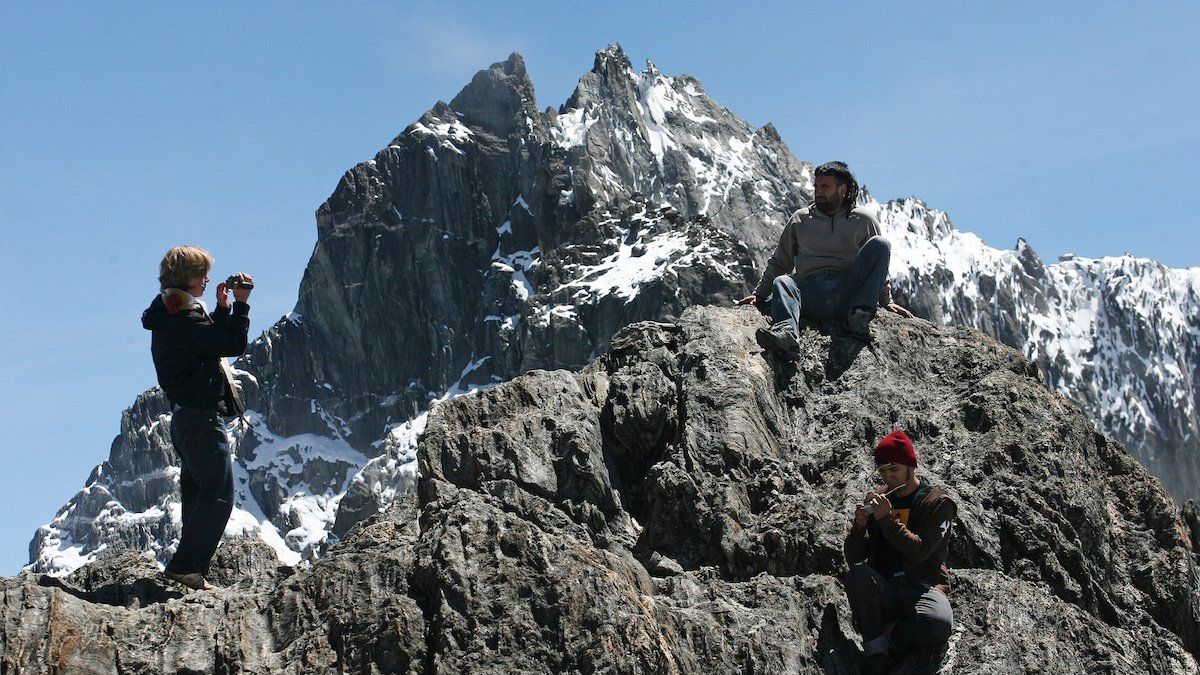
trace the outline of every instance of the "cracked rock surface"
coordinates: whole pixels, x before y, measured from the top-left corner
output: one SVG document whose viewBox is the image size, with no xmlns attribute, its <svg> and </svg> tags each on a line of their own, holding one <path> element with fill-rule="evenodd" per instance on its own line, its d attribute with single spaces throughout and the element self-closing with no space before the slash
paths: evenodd
<svg viewBox="0 0 1200 675">
<path fill-rule="evenodd" d="M 103 557 L 60 580 L 27 572 L 0 585 L 0 668 L 3 672 L 188 673 L 734 673 L 860 673 L 860 645 L 838 577 L 845 567 L 840 547 L 854 504 L 874 482 L 869 447 L 894 427 L 907 429 L 920 450 L 922 479 L 945 488 L 959 504 L 951 562 L 956 628 L 945 650 L 895 672 L 1010 673 L 1196 673 L 1200 641 L 1200 587 L 1190 534 L 1161 485 L 1116 443 L 1098 434 L 1076 404 L 1044 387 L 1037 368 L 1015 351 L 976 331 L 881 315 L 874 325 L 876 342 L 865 348 L 834 322 L 805 327 L 800 361 L 786 364 L 760 351 L 753 334 L 768 322 L 750 308 L 694 307 L 672 322 L 637 322 L 614 335 L 609 353 L 577 372 L 535 370 L 486 391 L 435 405 L 418 448 L 421 476 L 416 491 L 355 526 L 319 560 L 298 568 L 280 567 L 266 544 L 250 538 L 223 544 L 212 577 L 222 590 L 185 593 L 161 582 L 152 559 L 128 550 Z"/>
</svg>

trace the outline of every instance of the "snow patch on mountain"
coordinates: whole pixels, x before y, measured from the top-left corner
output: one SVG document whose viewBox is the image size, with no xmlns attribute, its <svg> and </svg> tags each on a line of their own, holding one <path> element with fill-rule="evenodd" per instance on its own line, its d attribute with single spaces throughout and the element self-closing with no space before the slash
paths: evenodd
<svg viewBox="0 0 1200 675">
<path fill-rule="evenodd" d="M 502 254 L 499 248 L 492 255 L 492 269 L 504 273 L 511 275 L 511 284 L 514 295 L 520 301 L 525 302 L 537 292 L 527 276 L 537 265 L 540 257 L 540 246 L 532 249 L 515 251 L 506 255 Z"/>
<path fill-rule="evenodd" d="M 178 503 L 152 506 L 142 511 L 129 511 L 116 499 L 107 499 L 95 517 L 84 517 L 87 522 L 79 522 L 80 503 L 87 503 L 88 498 L 106 498 L 111 495 L 103 485 L 86 486 L 75 501 L 48 523 L 38 528 L 43 544 L 27 567 L 40 570 L 53 577 L 61 577 L 90 562 L 110 547 L 106 542 L 97 546 L 88 542 L 107 541 L 106 534 L 117 532 L 150 532 L 164 520 L 179 519 Z M 165 544 L 153 536 L 143 536 L 139 542 L 141 548 L 160 556 L 172 554 L 177 542 Z M 76 542 L 76 534 L 80 527 L 85 528 L 88 536 L 84 541 Z M 179 471 L 177 467 L 167 469 L 177 482 Z"/>
<path fill-rule="evenodd" d="M 595 116 L 589 116 L 587 110 L 583 108 L 578 108 L 562 113 L 557 116 L 555 125 L 550 129 L 555 143 L 561 148 L 565 150 L 581 145 L 585 142 L 587 131 L 599 118 Z"/>
<path fill-rule="evenodd" d="M 603 244 L 613 252 L 593 264 L 567 265 L 564 271 L 571 279 L 559 285 L 555 292 L 567 290 L 576 303 L 594 304 L 607 295 L 613 295 L 627 302 L 636 297 L 643 285 L 666 276 L 676 276 L 679 269 L 696 265 L 707 265 L 716 269 L 729 281 L 735 282 L 741 277 L 731 268 L 734 264 L 723 259 L 728 252 L 707 239 L 701 239 L 681 227 L 676 227 L 660 213 L 649 214 L 644 203 L 638 210 L 623 220 L 625 226 Z M 601 224 L 616 223 L 621 219 L 610 216 L 600 220 Z"/>
<path fill-rule="evenodd" d="M 456 119 L 448 121 L 435 120 L 428 125 L 421 122 L 414 123 L 405 133 L 413 137 L 432 137 L 437 140 L 438 146 L 460 155 L 465 154 L 461 146 L 471 142 L 474 134 L 469 128 Z"/>
</svg>

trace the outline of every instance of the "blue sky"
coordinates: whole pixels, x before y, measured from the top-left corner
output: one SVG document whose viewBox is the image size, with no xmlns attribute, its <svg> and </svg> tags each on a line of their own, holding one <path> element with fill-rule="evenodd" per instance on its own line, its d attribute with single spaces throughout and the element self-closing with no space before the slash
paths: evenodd
<svg viewBox="0 0 1200 675">
<path fill-rule="evenodd" d="M 696 75 L 713 98 L 756 126 L 772 121 L 798 159 L 845 159 L 879 199 L 917 195 L 996 247 L 1009 247 L 1024 236 L 1048 262 L 1065 252 L 1094 257 L 1132 253 L 1178 267 L 1200 266 L 1192 188 L 1200 181 L 1200 50 L 1193 36 L 1200 6 L 1192 4 L 1016 3 L 985 7 L 980 3 L 763 3 L 732 8 L 724 3 L 565 2 L 487 3 L 210 3 L 191 8 L 168 3 L 72 4 L 4 3 L 0 9 L 0 299 L 7 315 L 0 339 L 0 404 L 6 412 L 0 481 L 8 512 L 0 529 L 0 574 L 14 574 L 25 561 L 28 541 L 106 457 L 124 408 L 155 380 L 139 315 L 156 290 L 156 264 L 167 247 L 187 241 L 214 252 L 218 276 L 242 270 L 256 275 L 251 332 L 256 335 L 289 310 L 315 239 L 314 212 L 345 170 L 372 155 L 439 99 L 450 100 L 476 71 L 517 51 L 524 56 L 542 107 L 561 105 L 602 47 L 618 41 L 638 67 L 649 57 L 665 75 Z"/>
</svg>

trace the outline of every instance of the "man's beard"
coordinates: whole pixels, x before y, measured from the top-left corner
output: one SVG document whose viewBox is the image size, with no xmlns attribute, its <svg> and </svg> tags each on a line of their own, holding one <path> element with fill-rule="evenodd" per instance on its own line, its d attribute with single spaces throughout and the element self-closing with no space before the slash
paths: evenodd
<svg viewBox="0 0 1200 675">
<path fill-rule="evenodd" d="M 840 204 L 840 200 L 836 203 L 828 199 L 818 198 L 814 198 L 815 206 L 821 211 L 825 213 L 836 213 Z"/>
</svg>

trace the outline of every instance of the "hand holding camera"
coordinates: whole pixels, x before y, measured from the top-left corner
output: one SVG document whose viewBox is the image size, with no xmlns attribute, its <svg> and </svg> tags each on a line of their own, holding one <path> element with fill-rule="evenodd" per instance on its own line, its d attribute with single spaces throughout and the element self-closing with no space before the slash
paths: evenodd
<svg viewBox="0 0 1200 675">
<path fill-rule="evenodd" d="M 905 487 L 905 483 L 885 491 L 886 485 L 868 492 L 862 503 L 856 505 L 854 519 L 856 526 L 865 527 L 871 515 L 878 519 L 889 516 L 892 506 L 890 495 Z"/>
<path fill-rule="evenodd" d="M 232 290 L 235 301 L 246 303 L 254 286 L 253 280 L 250 274 L 240 273 L 231 276 L 217 286 L 217 301 L 219 306 L 224 307 L 229 307 L 228 292 Z"/>
<path fill-rule="evenodd" d="M 865 527 L 868 523 L 871 512 L 870 507 L 864 504 L 860 504 L 856 506 L 854 517 L 854 522 L 857 527 Z"/>
</svg>

